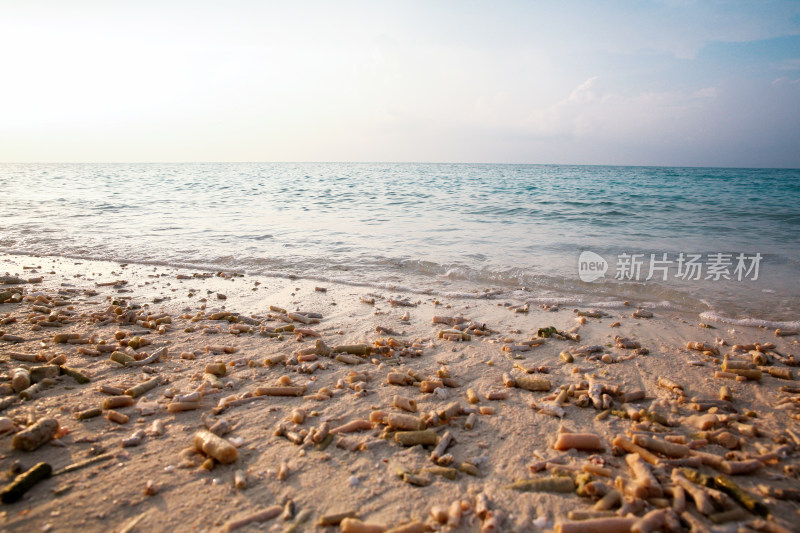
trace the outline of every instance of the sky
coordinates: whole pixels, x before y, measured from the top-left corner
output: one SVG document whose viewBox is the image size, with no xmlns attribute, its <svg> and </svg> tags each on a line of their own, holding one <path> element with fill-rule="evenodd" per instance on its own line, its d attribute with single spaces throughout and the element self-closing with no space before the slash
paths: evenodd
<svg viewBox="0 0 800 533">
<path fill-rule="evenodd" d="M 442 162 L 642 165 L 800 168 L 800 1 L 693 1 L 689 0 L 485 1 L 172 1 L 0 0 L 0 162 L 340 161 Z"/>
</svg>

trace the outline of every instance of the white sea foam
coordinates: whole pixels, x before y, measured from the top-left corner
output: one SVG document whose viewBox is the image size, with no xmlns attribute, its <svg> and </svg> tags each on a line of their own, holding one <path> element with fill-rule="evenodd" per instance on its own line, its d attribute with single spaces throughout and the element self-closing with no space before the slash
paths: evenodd
<svg viewBox="0 0 800 533">
<path fill-rule="evenodd" d="M 588 295 L 583 297 L 557 297 L 527 298 L 526 301 L 530 304 L 561 305 L 580 305 L 588 307 L 611 309 L 637 308 L 656 309 L 675 309 L 677 305 L 668 301 L 647 302 L 636 302 L 634 306 L 629 302 L 621 300 L 598 301 L 592 299 L 592 295 Z"/>
<path fill-rule="evenodd" d="M 706 320 L 744 327 L 758 327 L 794 330 L 800 329 L 800 321 L 773 321 L 754 318 L 733 318 L 725 316 L 713 311 L 700 312 L 700 318 Z"/>
<path fill-rule="evenodd" d="M 618 309 L 637 307 L 651 309 L 673 309 L 678 307 L 673 303 L 665 300 L 657 301 L 637 300 L 631 305 L 626 305 L 625 300 L 611 298 L 598 300 L 597 295 L 590 292 L 565 296 L 552 296 L 532 297 L 530 289 L 487 287 L 480 280 L 460 280 L 456 282 L 443 281 L 429 275 L 420 274 L 419 272 L 407 273 L 403 276 L 403 283 L 391 281 L 383 281 L 376 277 L 360 276 L 355 277 L 346 274 L 318 273 L 301 269 L 294 265 L 278 269 L 268 268 L 233 268 L 215 263 L 160 260 L 156 259 L 138 260 L 126 257 L 116 257 L 99 254 L 59 254 L 46 257 L 61 258 L 79 261 L 102 261 L 123 264 L 151 265 L 204 272 L 222 272 L 282 279 L 299 279 L 371 288 L 399 293 L 407 293 L 447 298 L 472 299 L 507 299 L 531 305 L 566 305 L 595 308 Z M 43 257 L 24 249 L 0 249 L 0 253 L 15 255 Z M 563 291 L 548 285 L 549 279 L 540 289 L 550 292 L 559 292 Z M 458 284 L 462 290 L 455 290 L 448 287 L 454 283 Z"/>
</svg>

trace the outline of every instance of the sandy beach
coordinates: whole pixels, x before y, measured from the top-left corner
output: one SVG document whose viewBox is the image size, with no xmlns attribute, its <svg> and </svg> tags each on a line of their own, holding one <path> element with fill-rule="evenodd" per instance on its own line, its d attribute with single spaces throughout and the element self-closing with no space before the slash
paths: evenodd
<svg viewBox="0 0 800 533">
<path fill-rule="evenodd" d="M 474 297 L 455 298 L 295 279 L 194 271 L 170 267 L 8 255 L 0 257 L 1 468 L 7 475 L 0 525 L 10 531 L 603 531 L 797 531 L 800 434 L 800 387 L 795 379 L 799 338 L 771 329 L 699 323 L 698 317 L 661 309 L 639 311 L 635 300 L 619 308 L 542 308 L 519 301 L 491 298 L 491 287 L 474 287 Z"/>
<path fill-rule="evenodd" d="M 0 358 L 0 532 L 41 533 L 777 533 L 800 530 L 800 2 L 429 2 L 77 2 L 0 2 Z"/>
</svg>

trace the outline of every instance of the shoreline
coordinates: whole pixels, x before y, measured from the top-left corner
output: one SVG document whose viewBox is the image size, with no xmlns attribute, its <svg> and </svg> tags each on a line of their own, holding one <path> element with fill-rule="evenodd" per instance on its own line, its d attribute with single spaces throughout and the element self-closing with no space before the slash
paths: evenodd
<svg viewBox="0 0 800 533">
<path fill-rule="evenodd" d="M 737 298 L 730 294 L 722 298 L 716 306 L 705 299 L 702 288 L 686 292 L 652 283 L 651 292 L 644 295 L 638 293 L 647 283 L 620 284 L 612 286 L 595 285 L 594 291 L 578 292 L 573 281 L 562 278 L 552 278 L 547 286 L 533 288 L 521 285 L 510 285 L 507 281 L 499 284 L 487 279 L 472 279 L 468 277 L 422 274 L 412 271 L 399 271 L 392 277 L 398 281 L 359 279 L 357 274 L 348 278 L 327 274 L 289 270 L 251 271 L 245 268 L 225 268 L 221 265 L 162 261 L 130 261 L 111 259 L 102 259 L 73 255 L 43 255 L 19 251 L 0 251 L 0 261 L 7 257 L 12 264 L 23 264 L 28 257 L 31 264 L 39 260 L 63 261 L 65 265 L 76 264 L 97 264 L 101 270 L 110 270 L 119 265 L 160 268 L 164 270 L 211 274 L 223 272 L 260 280 L 303 280 L 310 282 L 348 286 L 373 292 L 390 291 L 445 298 L 510 301 L 531 306 L 586 307 L 625 310 L 634 302 L 638 307 L 677 313 L 716 323 L 720 327 L 755 327 L 800 329 L 800 318 L 786 304 L 788 296 L 784 295 L 783 310 L 779 311 L 767 303 L 776 298 L 775 291 L 761 291 L 759 297 L 762 303 L 751 307 L 741 307 L 742 300 L 750 302 L 754 294 Z M 734 302 L 735 311 L 731 313 L 724 311 Z M 336 267 L 330 272 L 340 272 Z"/>
<path fill-rule="evenodd" d="M 782 356 L 798 354 L 797 336 L 777 337 L 771 329 L 742 326 L 698 327 L 698 315 L 652 308 L 653 318 L 634 318 L 635 306 L 602 309 L 601 317 L 578 317 L 570 303 L 553 312 L 532 305 L 522 313 L 519 301 L 422 294 L 304 279 L 206 274 L 176 267 L 27 256 L 1 255 L 0 272 L 42 282 L 0 286 L 0 291 L 16 286 L 28 297 L 41 292 L 43 299 L 0 304 L 0 318 L 15 318 L 0 329 L 24 342 L 0 342 L 4 374 L 21 365 L 42 366 L 49 356 L 65 355 L 66 365 L 88 376 L 92 382 L 80 385 L 67 375 L 59 375 L 28 402 L 15 402 L 0 413 L 21 429 L 28 418 L 55 418 L 68 433 L 30 453 L 12 449 L 10 434 L 0 437 L 3 470 L 20 460 L 24 469 L 46 460 L 55 470 L 106 453 L 110 460 L 39 482 L 17 503 L 4 505 L 6 528 L 106 531 L 136 523 L 142 531 L 155 528 L 218 531 L 240 518 L 292 501 L 298 516 L 307 510 L 312 516 L 298 530 L 338 531 L 312 526 L 324 515 L 355 510 L 363 521 L 391 527 L 408 521 L 433 522 L 431 508 L 462 502 L 461 525 L 441 531 L 478 531 L 502 519 L 499 531 L 538 531 L 566 521 L 570 511 L 592 509 L 593 498 L 509 489 L 516 481 L 543 477 L 531 467 L 578 473 L 591 463 L 612 476 L 595 475 L 595 481 L 613 487 L 613 478 L 633 479 L 624 455 L 614 455 L 612 443 L 619 435 L 632 439 L 639 431 L 681 437 L 701 451 L 734 461 L 750 459 L 783 446 L 785 454 L 765 461 L 755 474 L 735 479 L 754 493 L 758 484 L 790 489 L 798 473 L 783 471 L 800 449 L 797 402 L 777 403 L 788 396 L 778 388 L 796 383 L 764 374 L 759 382 L 713 378 L 721 357 L 687 349 L 687 342 L 700 342 L 726 353 L 735 345 L 774 343 L 775 356 L 765 349 L 771 367 L 789 369 Z M 444 477 L 431 472 L 430 450 L 380 438 L 386 429 L 379 421 L 321 449 L 295 444 L 286 435 L 370 419 L 376 411 L 409 415 L 392 405 L 397 395 L 414 400 L 438 440 L 449 430 L 456 441 L 445 451 L 455 457 Z M 721 418 L 714 423 L 742 441 L 734 452 L 712 441 L 700 447 L 696 429 L 689 424 L 691 398 L 716 399 L 722 384 L 732 389 L 734 413 L 756 412 L 757 419 Z M 204 455 L 192 452 L 194 433 L 222 419 L 234 429 L 223 437 L 238 444 L 238 461 L 203 470 Z M 130 419 L 121 425 L 100 416 L 78 422 L 74 414 L 99 407 L 108 396 L 96 390 L 98 386 L 131 387 L 156 377 L 164 381 L 129 406 L 115 409 Z M 151 340 L 149 344 L 127 354 L 152 354 L 165 347 L 169 355 L 148 365 L 123 367 L 101 355 L 80 354 L 79 349 L 118 344 L 116 331 Z M 647 398 L 634 405 L 656 415 L 633 421 L 581 404 L 581 383 L 602 383 L 615 410 L 624 410 L 622 395 L 642 390 Z M 365 344 L 380 352 L 376 340 L 396 338 L 395 354 L 330 358 L 312 350 L 318 337 L 328 346 Z M 560 428 L 598 436 L 603 450 L 562 452 L 553 449 Z M 448 324 L 433 324 L 433 316 L 462 317 L 480 326 L 466 342 L 438 338 Z M 549 338 L 527 351 L 504 351 L 502 346 L 523 346 L 544 327 L 580 335 L 579 342 Z M 301 397 L 242 396 L 261 387 L 279 386 L 282 379 L 304 389 Z M 526 375 L 550 381 L 550 390 L 537 392 L 504 385 L 503 373 L 516 378 Z M 778 523 L 796 520 L 798 505 L 762 495 Z M 319 323 L 282 322 L 268 306 L 323 315 Z M 62 327 L 32 329 L 33 305 L 49 308 Z M 133 311 L 131 317 L 160 316 L 164 332 L 114 320 Z M 279 339 L 260 335 L 287 323 L 311 332 L 298 342 L 292 334 Z M 576 393 L 562 405 L 564 417 L 544 415 L 561 386 Z M 175 395 L 200 394 L 197 409 L 169 413 Z M 422 393 L 419 381 L 434 382 L 446 374 L 459 385 Z M 55 333 L 77 333 L 93 343 L 54 344 Z M 277 437 L 274 430 L 297 409 L 306 409 L 304 423 L 289 423 Z M 415 374 L 410 386 L 387 385 L 388 373 Z M 615 335 L 640 344 L 649 354 L 615 346 Z M 260 526 L 282 532 L 294 522 L 275 517 Z M 226 374 L 210 379 L 204 370 L 218 361 L 225 363 Z M 427 416 L 445 410 L 455 401 L 461 408 L 445 421 Z M 13 358 L 12 353 L 39 354 L 45 361 L 24 363 Z M 143 444 L 124 448 L 120 442 L 144 430 Z M 241 401 L 213 414 L 221 399 L 235 395 Z M 655 476 L 666 488 L 671 468 L 659 465 Z M 235 471 L 243 470 L 247 488 L 234 488 Z M 664 376 L 681 386 L 681 392 L 658 385 Z M 580 355 L 579 346 L 599 346 L 598 355 Z M 309 360 L 285 365 L 299 349 Z M 210 320 L 212 313 L 234 313 L 229 320 Z M 162 420 L 163 434 L 151 430 L 154 420 Z M 469 403 L 467 389 L 475 390 L 479 403 Z M 559 357 L 564 350 L 574 354 L 572 364 Z M 129 303 L 116 315 L 111 306 L 125 301 Z M 657 504 L 652 501 L 638 510 L 638 517 Z M 494 414 L 469 413 L 482 407 L 490 407 Z M 483 501 L 492 502 L 488 514 L 479 512 Z M 408 474 L 405 482 L 397 477 L 398 466 Z M 519 367 L 547 372 L 521 373 Z M 215 347 L 235 348 L 230 355 Z M 471 415 L 475 427 L 463 427 Z"/>
</svg>

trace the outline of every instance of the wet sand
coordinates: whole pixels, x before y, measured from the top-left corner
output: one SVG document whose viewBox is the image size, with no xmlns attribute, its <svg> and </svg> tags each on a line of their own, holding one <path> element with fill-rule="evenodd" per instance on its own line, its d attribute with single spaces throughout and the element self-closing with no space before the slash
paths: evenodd
<svg viewBox="0 0 800 533">
<path fill-rule="evenodd" d="M 660 309 L 635 317 L 636 301 L 621 309 L 543 309 L 523 302 L 482 298 L 492 287 L 475 287 L 474 298 L 448 298 L 294 279 L 197 272 L 175 268 L 21 256 L 0 256 L 0 275 L 20 278 L 0 287 L 22 301 L 0 303 L 0 357 L 4 389 L 0 444 L 2 471 L 23 472 L 43 461 L 56 473 L 29 488 L 17 502 L 2 504 L 0 524 L 11 531 L 225 531 L 237 520 L 275 509 L 280 515 L 240 527 L 239 531 L 339 531 L 342 527 L 317 525 L 340 512 L 388 529 L 411 523 L 407 530 L 478 531 L 547 531 L 570 521 L 570 512 L 592 511 L 600 495 L 618 488 L 626 502 L 609 506 L 610 514 L 641 517 L 662 507 L 688 513 L 711 528 L 709 517 L 726 519 L 721 527 L 796 527 L 799 505 L 789 489 L 798 487 L 800 389 L 797 382 L 769 374 L 796 376 L 797 338 L 761 328 L 702 327 L 695 316 Z M 655 449 L 648 438 L 677 445 L 669 453 L 687 455 L 691 470 L 714 476 L 734 468 L 749 472 L 729 477 L 761 503 L 749 511 L 730 497 L 712 500 L 713 510 L 699 511 L 691 496 L 682 510 L 671 458 L 656 450 L 648 466 L 659 489 L 636 475 L 627 452 L 611 442 L 637 441 Z M 28 425 L 50 419 L 58 421 L 57 436 L 30 452 L 14 448 L 11 439 Z M 226 465 L 194 447 L 196 433 L 211 427 L 236 448 L 236 460 Z M 596 435 L 599 450 L 553 449 L 561 431 Z M 103 402 L 152 379 L 155 387 L 114 409 L 123 424 L 109 419 Z M 725 354 L 744 367 L 755 359 L 762 373 L 758 380 L 721 374 Z M 18 367 L 44 380 L 17 392 L 10 378 Z M 430 454 L 449 431 L 452 441 L 435 463 Z M 417 403 L 415 413 L 394 406 L 395 395 Z M 397 441 L 432 438 L 436 444 L 405 446 Z M 268 387 L 296 387 L 299 397 L 264 394 L 291 390 Z M 78 340 L 55 343 L 56 334 L 77 334 Z M 540 340 L 538 329 L 550 327 L 560 333 Z M 77 414 L 100 408 L 100 415 L 78 421 Z M 191 410 L 171 412 L 181 395 Z M 96 462 L 62 473 L 64 467 L 94 458 Z M 728 386 L 733 401 L 720 400 L 720 387 Z M 618 530 L 630 530 L 634 519 L 613 524 Z M 686 348 L 689 342 L 705 343 L 706 352 Z M 288 325 L 307 333 L 274 330 Z M 434 323 L 434 317 L 445 317 L 455 324 Z M 57 363 L 61 371 L 35 369 Z M 359 526 L 347 520 L 344 528 L 355 532 Z M 759 344 L 735 351 L 733 346 Z"/>
</svg>

